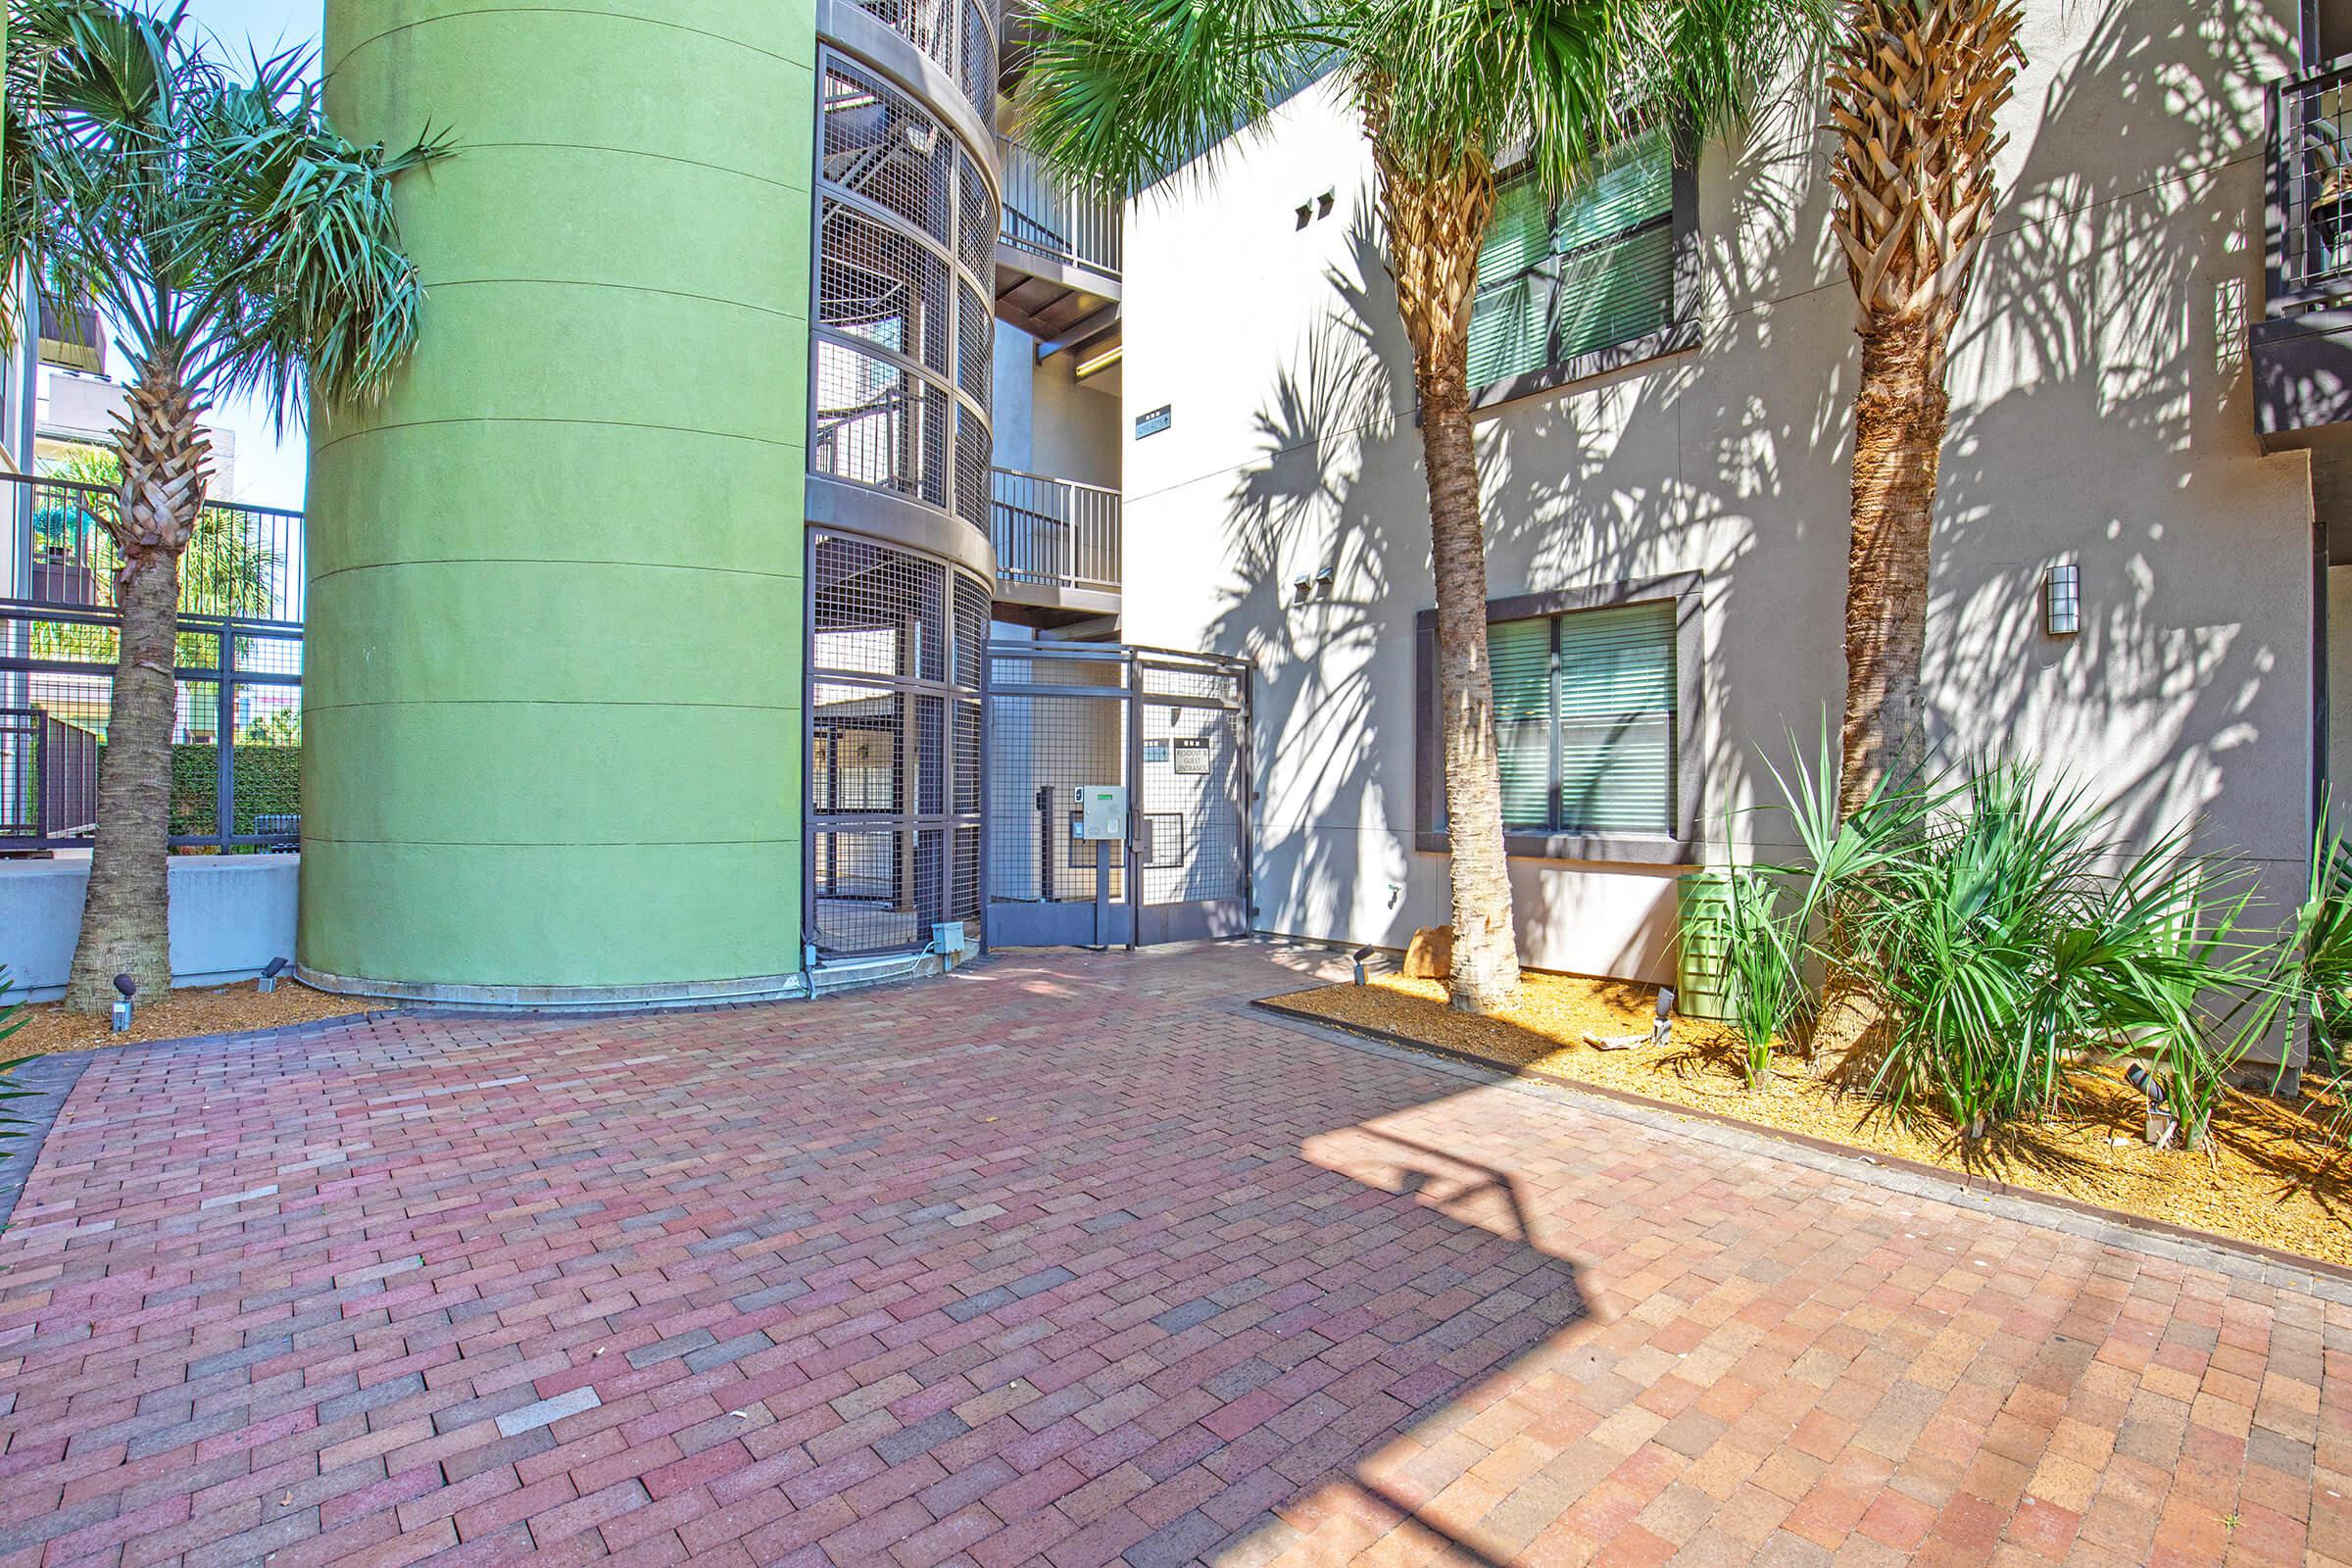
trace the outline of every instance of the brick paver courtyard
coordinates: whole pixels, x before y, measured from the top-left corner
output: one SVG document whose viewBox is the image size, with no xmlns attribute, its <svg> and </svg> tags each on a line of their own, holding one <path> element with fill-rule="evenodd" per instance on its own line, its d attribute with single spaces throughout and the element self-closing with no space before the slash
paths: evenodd
<svg viewBox="0 0 2352 1568">
<path fill-rule="evenodd" d="M 1720 1563 L 2352 1561 L 2351 1311 L 2216 1253 L 2207 1266 L 1977 1211 L 1740 1138 L 1706 1137 L 1282 1026 L 1235 1004 L 1289 978 L 1263 948 L 1008 956 L 948 981 L 803 1005 L 589 1022 L 379 1020 L 287 1042 L 130 1049 L 94 1059 L 49 1137 L 0 1258 L 0 1564 L 533 1562 L 836 1563 Z"/>
</svg>

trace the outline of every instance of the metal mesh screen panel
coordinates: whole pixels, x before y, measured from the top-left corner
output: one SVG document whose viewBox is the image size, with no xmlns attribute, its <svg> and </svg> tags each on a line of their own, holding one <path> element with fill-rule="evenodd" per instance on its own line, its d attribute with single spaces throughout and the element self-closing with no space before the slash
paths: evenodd
<svg viewBox="0 0 2352 1568">
<path fill-rule="evenodd" d="M 943 244 L 951 243 L 953 139 L 931 115 L 874 74 L 838 57 L 827 57 L 821 109 L 820 174 L 826 181 L 861 196 Z"/>
<path fill-rule="evenodd" d="M 984 533 L 988 531 L 992 507 L 990 471 L 993 439 L 988 425 L 968 408 L 958 409 L 956 498 L 955 509 L 964 521 Z"/>
<path fill-rule="evenodd" d="M 957 0 L 858 0 L 859 7 L 952 74 L 955 70 L 956 41 L 956 30 L 958 23 Z"/>
<path fill-rule="evenodd" d="M 974 690 L 980 685 L 993 601 L 990 592 L 973 578 L 958 574 L 954 580 L 955 647 L 954 684 Z"/>
<path fill-rule="evenodd" d="M 902 366 L 831 339 L 821 338 L 816 343 L 813 435 L 809 458 L 812 471 L 911 497 L 944 509 L 949 502 L 948 448 L 953 397 L 946 389 Z"/>
<path fill-rule="evenodd" d="M 819 531 L 810 541 L 810 758 L 808 790 L 810 932 L 821 950 L 837 956 L 919 949 L 940 919 L 977 919 L 976 879 L 955 875 L 958 834 L 978 835 L 977 658 L 957 646 L 969 625 L 963 607 L 986 587 L 942 561 L 876 542 Z"/>
<path fill-rule="evenodd" d="M 993 358 L 995 318 L 986 297 L 964 280 L 957 282 L 959 324 L 958 381 L 964 393 L 985 408 L 993 408 Z"/>
<path fill-rule="evenodd" d="M 982 121 L 993 128 L 997 78 L 997 50 L 986 8 L 979 0 L 962 0 L 962 23 L 959 81 L 966 97 L 979 113 Z"/>
<path fill-rule="evenodd" d="M 1223 710 L 1156 705 L 1143 701 L 1144 772 L 1140 806 L 1146 839 L 1143 879 L 1145 899 L 1153 904 L 1168 904 L 1241 898 L 1244 888 L 1242 817 L 1234 790 L 1238 779 L 1239 716 Z"/>
<path fill-rule="evenodd" d="M 2307 304 L 2352 292 L 2352 70 L 2337 62 L 2313 73 L 2281 93 L 2275 133 L 2280 140 L 2277 164 L 2279 204 L 2279 281 L 2294 304 Z"/>
<path fill-rule="evenodd" d="M 958 151 L 958 245 L 960 261 L 976 280 L 988 281 L 994 278 L 994 258 L 999 226 L 997 205 L 979 169 L 968 154 Z"/>
<path fill-rule="evenodd" d="M 954 329 L 950 309 L 950 266 L 941 253 L 864 214 L 832 200 L 825 201 L 819 258 L 818 321 L 918 363 L 944 375 L 949 371 Z"/>
<path fill-rule="evenodd" d="M 993 263 L 996 206 L 978 164 L 933 115 L 865 67 L 826 52 L 822 62 L 824 88 L 819 152 L 820 217 L 812 413 L 808 460 L 811 472 L 885 491 L 953 514 L 983 533 L 988 527 L 987 466 L 992 444 L 986 413 L 993 390 Z M 916 43 L 943 38 L 953 58 L 957 0 L 868 7 Z"/>
</svg>

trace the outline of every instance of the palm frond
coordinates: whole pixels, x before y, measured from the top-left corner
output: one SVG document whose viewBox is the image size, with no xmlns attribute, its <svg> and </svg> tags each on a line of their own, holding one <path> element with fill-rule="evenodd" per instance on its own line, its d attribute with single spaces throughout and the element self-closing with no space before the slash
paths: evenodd
<svg viewBox="0 0 2352 1568">
<path fill-rule="evenodd" d="M 1101 190 L 1125 191 L 1259 120 L 1296 85 L 1303 69 L 1338 42 L 1338 35 L 1304 0 L 1039 0 L 1030 19 L 1039 40 L 1016 100 L 1026 140 L 1065 175 Z"/>
<path fill-rule="evenodd" d="M 254 53 L 239 71 L 221 62 L 189 22 L 187 0 L 11 0 L 6 125 L 0 127 L 9 189 L 0 199 L 0 263 L 37 254 L 46 291 L 67 302 L 94 301 L 115 320 L 135 372 L 158 366 L 203 400 L 252 389 L 270 400 L 282 424 L 313 389 L 334 400 L 373 397 L 415 342 L 422 288 L 402 247 L 390 190 L 398 176 L 450 152 L 448 139 L 427 133 L 403 151 L 352 143 L 325 117 L 307 50 Z"/>
</svg>

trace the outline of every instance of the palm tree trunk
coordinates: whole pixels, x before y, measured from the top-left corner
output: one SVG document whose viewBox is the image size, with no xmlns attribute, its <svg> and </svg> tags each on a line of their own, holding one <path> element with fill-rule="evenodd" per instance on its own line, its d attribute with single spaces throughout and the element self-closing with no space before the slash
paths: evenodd
<svg viewBox="0 0 2352 1568">
<path fill-rule="evenodd" d="M 1456 1009 L 1489 1014 L 1508 1004 L 1521 985 L 1504 832 L 1487 623 L 1486 553 L 1468 382 L 1468 335 L 1478 258 L 1493 206 L 1492 181 L 1483 164 L 1459 168 L 1444 178 L 1410 177 L 1381 147 L 1374 116 L 1374 139 L 1399 307 L 1414 354 L 1429 498 L 1436 600 L 1439 722 L 1443 745 L 1453 925 L 1449 1001 Z"/>
<path fill-rule="evenodd" d="M 1914 772 L 1925 760 L 1926 736 L 1921 687 L 1934 509 L 1949 401 L 1943 382 L 1943 345 L 1936 321 L 1910 318 L 1878 326 L 1864 336 L 1862 375 L 1857 394 L 1845 634 L 1847 683 L 1841 729 L 1840 816 L 1851 816 L 1883 781 Z"/>
<path fill-rule="evenodd" d="M 1449 843 L 1454 938 L 1448 995 L 1454 1007 L 1476 1013 L 1490 1013 L 1509 1004 L 1521 983 L 1507 862 L 1487 627 L 1486 553 L 1466 378 L 1433 366 L 1433 374 L 1420 377 L 1424 455 L 1428 477 L 1437 614 L 1436 670 Z"/>
<path fill-rule="evenodd" d="M 1909 777 L 1925 762 L 1925 716 L 1921 689 L 1935 501 L 1949 401 L 1943 380 L 1943 319 L 1898 318 L 1864 333 L 1862 377 L 1857 392 L 1845 636 L 1847 682 L 1842 720 L 1838 809 L 1841 820 L 1859 811 L 1884 780 Z M 1851 963 L 1845 909 L 1832 907 L 1828 946 L 1833 957 L 1810 1046 L 1813 1054 L 1842 1073 L 1874 1058 L 1881 1012 L 1861 974 Z"/>
<path fill-rule="evenodd" d="M 124 476 L 114 537 L 124 561 L 116 578 L 122 636 L 98 788 L 98 819 L 82 919 L 66 1001 L 72 1010 L 99 1013 L 112 1004 L 115 975 L 129 973 L 143 997 L 162 997 L 171 987 L 168 874 L 172 739 L 176 719 L 176 624 L 180 561 L 203 506 L 210 447 L 199 431 L 197 403 L 171 367 L 152 367 L 128 391 L 118 434 Z"/>
</svg>

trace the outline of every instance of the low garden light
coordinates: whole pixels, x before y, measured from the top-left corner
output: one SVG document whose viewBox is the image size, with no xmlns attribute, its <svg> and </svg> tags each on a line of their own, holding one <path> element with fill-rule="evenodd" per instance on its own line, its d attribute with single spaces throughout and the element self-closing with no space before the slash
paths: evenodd
<svg viewBox="0 0 2352 1568">
<path fill-rule="evenodd" d="M 2128 1082 L 2146 1097 L 2148 1103 L 2144 1131 L 2145 1141 L 2153 1148 L 2162 1149 L 2170 1147 L 2179 1133 L 2180 1124 L 2177 1115 L 2168 1107 L 2169 1092 L 2163 1079 L 2136 1061 L 2126 1068 L 2125 1075 Z"/>
<path fill-rule="evenodd" d="M 119 995 L 112 1007 L 112 1032 L 126 1032 L 131 1026 L 133 1018 L 133 1000 L 137 987 L 135 979 L 127 972 L 116 974 L 113 983 Z"/>
<path fill-rule="evenodd" d="M 2045 629 L 2053 637 L 2073 636 L 2081 631 L 2080 568 L 2078 564 L 2062 563 L 2049 567 L 2045 577 L 2044 592 Z"/>
</svg>

